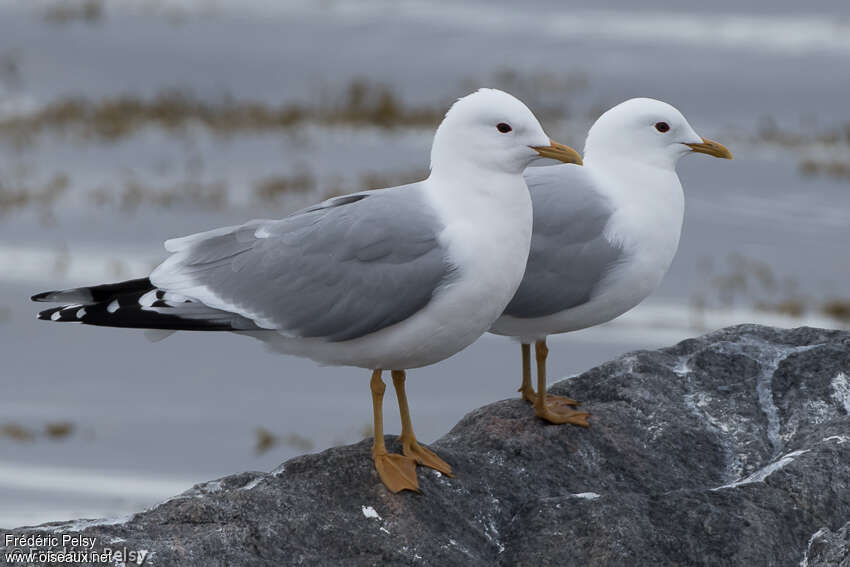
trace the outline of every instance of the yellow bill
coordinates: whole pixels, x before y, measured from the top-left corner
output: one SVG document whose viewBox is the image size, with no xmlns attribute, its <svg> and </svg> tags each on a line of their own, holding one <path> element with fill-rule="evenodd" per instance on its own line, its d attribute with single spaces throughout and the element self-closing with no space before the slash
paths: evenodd
<svg viewBox="0 0 850 567">
<path fill-rule="evenodd" d="M 717 142 L 703 138 L 702 143 L 690 144 L 684 144 L 692 149 L 692 151 L 709 155 L 720 158 L 729 159 L 734 159 L 729 149 L 723 145 Z"/>
<path fill-rule="evenodd" d="M 582 165 L 583 161 L 581 156 L 577 151 L 570 147 L 551 140 L 549 146 L 531 146 L 541 157 L 554 159 L 566 163 Z"/>
</svg>

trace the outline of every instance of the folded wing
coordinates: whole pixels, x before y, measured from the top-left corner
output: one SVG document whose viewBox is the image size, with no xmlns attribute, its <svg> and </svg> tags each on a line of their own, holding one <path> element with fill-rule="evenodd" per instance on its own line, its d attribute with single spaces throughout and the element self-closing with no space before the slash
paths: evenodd
<svg viewBox="0 0 850 567">
<path fill-rule="evenodd" d="M 588 302 L 599 290 L 600 284 L 613 267 L 623 260 L 624 250 L 605 236 L 605 229 L 614 210 L 606 198 L 593 190 L 584 170 L 578 166 L 565 165 L 526 169 L 525 176 L 533 201 L 533 234 L 525 276 L 517 292 L 503 313 L 518 318 L 531 318 L 547 316 Z"/>
<path fill-rule="evenodd" d="M 437 238 L 443 226 L 425 202 L 419 186 L 415 185 L 346 196 L 330 200 L 278 221 L 253 221 L 244 225 L 203 233 L 167 242 L 165 247 L 175 253 L 150 274 L 154 286 L 199 301 L 211 308 L 240 315 L 261 328 L 278 330 L 295 337 L 319 337 L 334 341 L 353 339 L 400 322 L 425 307 L 453 270 Z"/>
</svg>

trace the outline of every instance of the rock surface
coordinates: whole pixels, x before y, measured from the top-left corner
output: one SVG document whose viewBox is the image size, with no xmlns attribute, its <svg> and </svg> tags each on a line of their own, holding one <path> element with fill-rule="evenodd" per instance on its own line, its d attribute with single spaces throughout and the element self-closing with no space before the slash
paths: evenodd
<svg viewBox="0 0 850 567">
<path fill-rule="evenodd" d="M 800 567 L 850 567 L 850 521 L 836 532 L 823 527 L 810 538 L 805 556 Z"/>
<path fill-rule="evenodd" d="M 543 424 L 520 399 L 498 402 L 472 412 L 432 447 L 455 468 L 455 479 L 419 468 L 421 493 L 390 494 L 380 483 L 370 461 L 371 440 L 289 460 L 273 473 L 244 473 L 200 485 L 124 522 L 80 522 L 19 529 L 18 534 L 80 533 L 97 538 L 97 545 L 149 551 L 145 564 L 158 566 L 365 565 L 571 565 L 850 566 L 850 333 L 807 328 L 784 330 L 748 325 L 718 331 L 662 350 L 634 352 L 553 386 L 550 391 L 578 398 L 593 413 L 591 429 Z"/>
</svg>

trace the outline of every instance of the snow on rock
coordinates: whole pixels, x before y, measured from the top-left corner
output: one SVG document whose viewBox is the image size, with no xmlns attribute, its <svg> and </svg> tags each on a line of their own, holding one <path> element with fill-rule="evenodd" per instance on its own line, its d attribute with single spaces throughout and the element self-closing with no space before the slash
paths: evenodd
<svg viewBox="0 0 850 567">
<path fill-rule="evenodd" d="M 363 515 L 367 518 L 375 518 L 380 520 L 381 517 L 372 506 L 362 506 L 361 508 Z"/>
<path fill-rule="evenodd" d="M 577 498 L 588 500 L 594 500 L 600 498 L 600 495 L 594 492 L 584 492 L 582 493 L 578 493 L 571 495 Z"/>
<path fill-rule="evenodd" d="M 843 409 L 845 414 L 850 415 L 850 376 L 849 376 L 843 372 L 839 372 L 832 381 L 831 384 L 833 391 L 832 397 Z"/>
<path fill-rule="evenodd" d="M 728 488 L 733 488 L 753 483 L 762 482 L 772 474 L 794 461 L 796 457 L 808 452 L 808 450 L 797 450 L 783 456 L 778 460 L 766 466 L 743 479 L 718 487 L 716 490 Z"/>
</svg>

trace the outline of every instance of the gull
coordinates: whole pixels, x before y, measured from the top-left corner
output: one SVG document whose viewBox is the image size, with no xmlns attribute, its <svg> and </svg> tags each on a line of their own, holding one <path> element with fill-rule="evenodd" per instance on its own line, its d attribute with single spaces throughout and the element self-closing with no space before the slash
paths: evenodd
<svg viewBox="0 0 850 567">
<path fill-rule="evenodd" d="M 581 159 L 577 151 L 550 140 L 531 111 L 521 101 L 500 90 L 482 89 L 454 102 L 436 131 L 432 145 L 430 174 L 425 180 L 408 185 L 335 197 L 279 220 L 258 220 L 166 241 L 165 249 L 172 254 L 147 277 L 118 283 L 40 293 L 31 299 L 67 303 L 39 313 L 40 319 L 116 327 L 237 332 L 263 340 L 279 352 L 306 357 L 324 364 L 353 366 L 372 370 L 370 384 L 373 406 L 373 462 L 381 480 L 390 491 L 417 490 L 416 463 L 451 475 L 451 466 L 415 439 L 404 387 L 407 370 L 436 363 L 464 349 L 482 335 L 500 315 L 522 280 L 531 237 L 532 204 L 522 173 L 531 160 L 548 157 L 580 165 Z M 384 442 L 382 404 L 385 387 L 381 374 L 390 369 L 401 412 L 403 454 L 389 454 Z"/>
<path fill-rule="evenodd" d="M 537 416 L 552 423 L 570 423 L 587 427 L 587 413 L 569 408 L 579 403 L 567 397 L 546 395 L 547 336 L 591 327 L 611 320 L 640 304 L 660 283 L 676 254 L 683 222 L 684 194 L 675 169 L 679 158 L 694 152 L 732 160 L 730 150 L 718 143 L 700 137 L 676 108 L 658 100 L 636 97 L 609 109 L 593 124 L 586 139 L 583 168 L 567 164 L 528 168 L 524 174 L 533 201 L 533 234 L 526 272 L 519 289 L 490 332 L 513 337 L 521 342 L 522 362 L 521 398 L 532 403 Z M 530 343 L 534 342 L 537 367 L 537 395 L 531 385 Z"/>
</svg>

